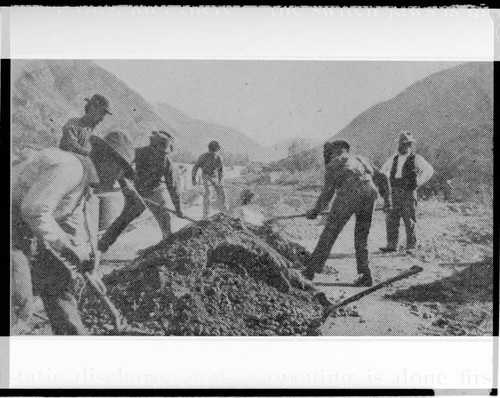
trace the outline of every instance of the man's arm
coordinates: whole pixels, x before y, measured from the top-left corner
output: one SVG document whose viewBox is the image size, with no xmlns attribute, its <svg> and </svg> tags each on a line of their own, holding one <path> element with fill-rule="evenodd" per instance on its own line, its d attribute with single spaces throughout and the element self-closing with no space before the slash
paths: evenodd
<svg viewBox="0 0 500 398">
<path fill-rule="evenodd" d="M 173 204 L 177 212 L 181 212 L 180 199 L 180 195 L 179 195 L 177 183 L 175 177 L 173 168 L 171 163 L 168 159 L 164 172 L 164 177 L 166 186 L 171 198 Z"/>
<path fill-rule="evenodd" d="M 390 183 L 388 176 L 376 168 L 374 166 L 373 182 L 377 187 L 380 194 L 384 200 L 385 208 L 388 209 L 392 209 L 392 195 Z"/>
<path fill-rule="evenodd" d="M 396 155 L 391 155 L 382 166 L 380 169 L 380 172 L 384 174 L 388 177 L 390 177 L 390 174 L 394 160 L 394 156 Z"/>
<path fill-rule="evenodd" d="M 417 181 L 417 185 L 420 186 L 426 183 L 432 177 L 434 173 L 434 169 L 433 168 L 422 156 L 416 154 L 415 159 L 415 163 L 418 169 Z"/>
<path fill-rule="evenodd" d="M 119 180 L 125 200 L 124 208 L 120 214 L 106 231 L 99 241 L 98 246 L 99 251 L 106 252 L 108 249 L 116 240 L 126 227 L 146 209 L 146 207 L 141 197 L 135 188 L 132 182 L 124 178 Z"/>
<path fill-rule="evenodd" d="M 35 236 L 41 240 L 48 250 L 53 252 L 59 256 L 65 263 L 68 267 L 73 269 L 79 266 L 82 261 L 90 258 L 90 252 L 83 252 L 73 244 L 67 233 L 63 231 L 54 217 L 54 211 L 65 196 L 78 186 L 81 182 L 83 177 L 83 168 L 80 162 L 70 165 L 72 172 L 68 172 L 68 164 L 61 164 L 50 167 L 43 173 L 39 180 L 34 183 L 24 197 L 21 204 L 21 212 L 23 219 L 27 222 Z"/>
<path fill-rule="evenodd" d="M 219 155 L 218 175 L 219 182 L 221 182 L 223 178 L 223 160 L 221 156 Z"/>
<path fill-rule="evenodd" d="M 62 130 L 63 130 L 63 134 L 62 138 L 60 142 L 60 148 L 64 150 L 69 151 L 85 156 L 89 156 L 91 152 L 91 147 L 87 148 L 82 146 L 78 143 L 78 130 L 75 126 L 71 125 L 69 126 L 64 126 Z"/>
<path fill-rule="evenodd" d="M 331 200 L 334 194 L 336 189 L 337 179 L 337 173 L 334 167 L 327 167 L 325 174 L 325 179 L 324 186 L 320 195 L 317 200 L 315 207 L 310 211 L 316 215 L 325 209 Z"/>
<path fill-rule="evenodd" d="M 204 155 L 201 155 L 198 159 L 193 167 L 192 172 L 192 177 L 193 183 L 194 183 L 196 179 L 196 175 L 198 170 L 202 165 L 204 160 Z"/>
</svg>

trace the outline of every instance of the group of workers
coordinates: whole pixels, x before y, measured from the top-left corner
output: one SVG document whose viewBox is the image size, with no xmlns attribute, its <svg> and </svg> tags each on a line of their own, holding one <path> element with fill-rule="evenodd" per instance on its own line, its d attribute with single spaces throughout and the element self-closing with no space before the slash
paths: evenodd
<svg viewBox="0 0 500 398">
<path fill-rule="evenodd" d="M 102 138 L 91 133 L 110 111 L 109 101 L 101 95 L 97 94 L 86 100 L 84 117 L 69 120 L 64 126 L 60 147 L 43 149 L 13 170 L 12 203 L 12 325 L 15 333 L 22 332 L 33 313 L 33 295 L 40 295 L 54 335 L 84 335 L 88 333 L 79 316 L 75 294 L 75 284 L 81 275 L 93 271 L 97 254 L 106 252 L 128 225 L 147 208 L 152 212 L 159 224 L 164 238 L 171 234 L 171 212 L 183 218 L 180 198 L 169 154 L 173 152 L 174 136 L 166 131 L 152 131 L 148 147 L 135 148 L 126 134 L 120 131 L 111 131 Z M 401 132 L 398 151 L 379 171 L 368 159 L 350 153 L 349 143 L 342 141 L 327 142 L 324 146 L 325 184 L 314 208 L 307 212 L 307 218 L 313 219 L 327 207 L 335 194 L 325 227 L 303 273 L 305 278 L 312 280 L 315 273 L 321 272 L 338 235 L 352 215 L 356 214 L 355 243 L 357 266 L 360 276 L 356 283 L 359 287 L 373 284 L 369 268 L 367 243 L 375 202 L 379 192 L 384 199 L 387 221 L 388 243 L 383 252 L 397 251 L 399 221 L 403 218 L 407 236 L 407 250 L 412 251 L 416 245 L 415 226 L 416 188 L 432 177 L 433 169 L 424 159 L 410 150 L 414 140 L 410 132 Z M 219 210 L 227 212 L 226 197 L 223 184 L 223 161 L 220 154 L 220 146 L 215 140 L 208 144 L 208 152 L 201 155 L 192 169 L 192 181 L 195 186 L 197 173 L 200 168 L 205 189 L 203 212 L 204 218 L 210 215 L 211 188 L 215 189 Z M 116 183 L 120 184 L 125 200 L 123 211 L 99 239 L 97 222 L 94 189 L 111 189 Z M 244 190 L 243 205 L 251 201 L 250 190 Z M 169 196 L 175 210 L 168 208 Z"/>
</svg>

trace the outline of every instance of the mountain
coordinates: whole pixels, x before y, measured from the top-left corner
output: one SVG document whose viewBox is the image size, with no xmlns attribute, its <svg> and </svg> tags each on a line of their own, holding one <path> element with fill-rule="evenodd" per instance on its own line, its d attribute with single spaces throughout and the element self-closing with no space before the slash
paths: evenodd
<svg viewBox="0 0 500 398">
<path fill-rule="evenodd" d="M 155 108 L 156 112 L 160 117 L 177 131 L 181 133 L 184 140 L 189 143 L 190 151 L 196 153 L 206 152 L 209 141 L 216 140 L 221 144 L 223 152 L 238 155 L 247 156 L 252 160 L 257 160 L 261 161 L 268 160 L 271 151 L 257 143 L 238 130 L 225 126 L 200 120 L 189 116 L 170 105 L 166 103 L 156 103 Z"/>
<path fill-rule="evenodd" d="M 208 142 L 214 139 L 220 142 L 229 160 L 244 161 L 247 155 L 253 159 L 265 159 L 266 149 L 235 129 L 191 118 L 168 104 L 159 104 L 156 108 L 147 102 L 144 98 L 115 76 L 88 60 L 34 60 L 34 61 L 12 61 L 12 144 L 14 149 L 28 145 L 43 146 L 57 146 L 62 134 L 61 128 L 69 118 L 82 116 L 86 99 L 96 93 L 100 93 L 109 99 L 112 115 L 107 115 L 103 121 L 96 127 L 95 134 L 102 135 L 114 128 L 128 133 L 136 146 L 147 145 L 151 131 L 161 129 L 171 132 L 178 138 L 174 158 L 179 158 L 185 161 L 192 161 L 202 152 L 206 151 Z"/>
<path fill-rule="evenodd" d="M 486 185 L 490 191 L 493 183 L 493 63 L 481 62 L 463 64 L 435 73 L 412 85 L 390 100 L 378 104 L 363 112 L 337 134 L 329 140 L 347 140 L 351 145 L 352 151 L 369 157 L 380 166 L 397 148 L 396 139 L 401 129 L 411 130 L 417 141 L 415 145 L 416 152 L 425 157 L 434 167 L 436 173 L 428 184 L 428 188 L 435 192 L 447 190 L 447 179 L 457 183 L 451 185 L 462 186 L 471 193 L 478 192 Z M 321 170 L 322 162 L 321 145 L 313 149 L 304 151 L 277 162 L 274 168 L 304 171 L 314 168 L 318 171 L 316 178 L 322 181 Z"/>
<path fill-rule="evenodd" d="M 410 86 L 401 93 L 390 100 L 377 104 L 359 115 L 347 126 L 334 136 L 332 140 L 343 139 L 348 141 L 356 152 L 367 155 L 380 163 L 397 149 L 397 144 L 393 141 L 397 138 L 400 128 L 412 131 L 417 141 L 417 150 L 425 150 L 431 161 L 437 159 L 442 151 L 453 149 L 450 145 L 457 139 L 463 143 L 464 131 L 470 131 L 472 135 L 478 128 L 486 131 L 491 139 L 487 142 L 479 138 L 477 144 L 487 145 L 491 153 L 492 146 L 493 100 L 493 63 L 481 62 L 463 64 L 438 72 Z M 470 144 L 475 145 L 473 136 Z"/>
<path fill-rule="evenodd" d="M 17 77 L 12 86 L 12 142 L 14 148 L 32 144 L 43 146 L 57 146 L 62 134 L 61 129 L 68 118 L 82 116 L 84 109 L 84 98 L 88 98 L 95 93 L 100 93 L 110 100 L 112 115 L 108 115 L 96 128 L 95 134 L 100 135 L 111 129 L 118 129 L 127 132 L 137 146 L 146 143 L 150 132 L 155 129 L 172 130 L 154 111 L 151 105 L 123 82 L 91 61 L 79 60 L 38 60 L 25 63 L 12 62 L 13 75 Z"/>
</svg>

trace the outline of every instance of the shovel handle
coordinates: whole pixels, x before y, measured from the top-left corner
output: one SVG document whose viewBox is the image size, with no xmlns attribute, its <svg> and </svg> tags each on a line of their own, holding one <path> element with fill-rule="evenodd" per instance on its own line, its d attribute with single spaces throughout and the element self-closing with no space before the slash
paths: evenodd
<svg viewBox="0 0 500 398">
<path fill-rule="evenodd" d="M 148 202 L 156 206 L 161 206 L 160 204 L 147 198 L 142 198 L 143 200 Z M 197 222 L 197 221 L 183 214 L 182 218 L 194 223 Z M 176 211 L 173 210 L 165 207 L 163 207 L 165 210 L 169 212 L 178 216 Z"/>
</svg>

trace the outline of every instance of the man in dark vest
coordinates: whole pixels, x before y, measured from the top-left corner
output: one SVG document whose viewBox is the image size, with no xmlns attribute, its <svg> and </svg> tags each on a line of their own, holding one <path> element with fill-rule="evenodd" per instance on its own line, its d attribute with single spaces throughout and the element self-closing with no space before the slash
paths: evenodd
<svg viewBox="0 0 500 398">
<path fill-rule="evenodd" d="M 86 103 L 85 108 L 85 115 L 79 118 L 72 118 L 63 126 L 62 130 L 63 134 L 59 145 L 60 149 L 73 152 L 80 155 L 86 156 L 90 156 L 91 150 L 91 145 L 90 138 L 95 128 L 104 118 L 108 114 L 112 115 L 109 109 L 109 101 L 103 96 L 99 94 L 95 94 L 90 99 L 85 98 Z"/>
<path fill-rule="evenodd" d="M 390 157 L 381 168 L 381 171 L 389 177 L 392 189 L 392 198 L 393 208 L 387 215 L 387 246 L 379 249 L 383 252 L 393 252 L 397 251 L 400 220 L 402 217 L 406 232 L 406 250 L 408 254 L 412 253 L 416 246 L 416 237 L 415 230 L 416 220 L 417 188 L 428 181 L 432 177 L 434 170 L 432 166 L 421 156 L 412 152 L 412 145 L 415 141 L 411 132 L 407 131 L 401 131 L 399 139 L 398 152 Z"/>
<path fill-rule="evenodd" d="M 326 208 L 332 199 L 333 195 L 336 194 L 327 219 L 325 227 L 311 256 L 308 260 L 303 274 L 306 279 L 313 280 L 315 273 L 322 272 L 326 261 L 337 238 L 345 225 L 354 214 L 356 215 L 355 234 L 354 239 L 356 255 L 357 269 L 359 276 L 355 283 L 356 286 L 371 286 L 373 282 L 369 266 L 369 260 L 367 244 L 374 206 L 379 192 L 384 197 L 385 207 L 388 211 L 391 206 L 390 186 L 386 175 L 377 170 L 368 159 L 358 155 L 351 154 L 349 144 L 344 141 L 325 142 L 324 149 L 325 171 L 325 181 L 323 189 L 314 208 L 306 213 L 308 219 L 315 219 L 320 212 Z"/>
</svg>

